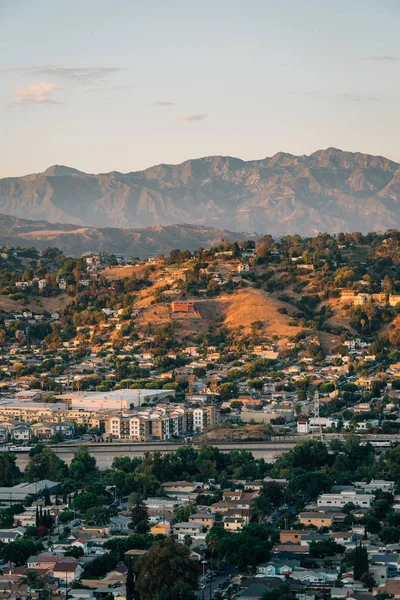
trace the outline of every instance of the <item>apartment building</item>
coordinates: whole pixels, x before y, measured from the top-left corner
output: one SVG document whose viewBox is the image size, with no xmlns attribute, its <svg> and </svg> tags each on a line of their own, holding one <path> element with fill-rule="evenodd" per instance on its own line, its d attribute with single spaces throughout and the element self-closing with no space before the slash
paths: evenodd
<svg viewBox="0 0 400 600">
<path fill-rule="evenodd" d="M 146 419 L 142 419 L 138 416 L 114 415 L 108 418 L 105 423 L 105 432 L 108 437 L 119 439 L 131 439 L 137 441 L 146 441 L 151 439 L 150 426 L 150 422 Z"/>
<path fill-rule="evenodd" d="M 182 436 L 189 432 L 196 431 L 202 431 L 207 427 L 219 422 L 219 411 L 213 406 L 197 409 L 186 409 L 182 406 L 176 405 L 171 406 L 165 405 L 159 405 L 153 408 L 143 409 L 130 414 L 110 414 L 106 420 L 105 427 L 106 435 L 117 439 L 130 439 L 138 441 L 155 440 L 167 440 Z"/>
<path fill-rule="evenodd" d="M 214 406 L 206 406 L 208 407 L 196 408 L 191 410 L 188 414 L 188 431 L 201 432 L 207 428 L 216 425 L 220 422 L 220 411 Z"/>
<path fill-rule="evenodd" d="M 339 493 L 328 493 L 322 494 L 317 498 L 317 507 L 338 507 L 343 508 L 347 503 L 352 503 L 363 508 L 370 508 L 374 500 L 374 496 L 370 494 L 357 493 L 357 490 L 351 491 L 346 490 Z"/>
</svg>

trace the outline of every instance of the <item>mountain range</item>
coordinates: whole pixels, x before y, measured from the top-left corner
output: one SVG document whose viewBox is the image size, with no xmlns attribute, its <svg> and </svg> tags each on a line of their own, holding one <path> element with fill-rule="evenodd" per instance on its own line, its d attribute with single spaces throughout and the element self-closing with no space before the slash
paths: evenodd
<svg viewBox="0 0 400 600">
<path fill-rule="evenodd" d="M 159 225 L 165 226 L 183 223 L 234 231 L 254 231 L 276 235 L 293 234 L 312 235 L 322 230 L 327 232 L 383 230 L 400 226 L 400 165 L 383 157 L 328 148 L 303 157 L 279 152 L 274 157 L 258 160 L 244 161 L 237 158 L 216 156 L 190 160 L 178 165 L 158 165 L 142 171 L 126 173 L 114 172 L 92 175 L 65 166 L 53 166 L 42 173 L 0 180 L 0 213 L 17 217 L 90 227 L 138 228 Z"/>
<path fill-rule="evenodd" d="M 44 248 L 49 247 L 59 247 L 66 255 L 78 256 L 84 253 L 102 251 L 130 256 L 149 257 L 161 253 L 168 254 L 173 248 L 186 249 L 192 252 L 200 247 L 205 248 L 216 245 L 223 239 L 233 241 L 237 241 L 250 238 L 250 235 L 196 225 L 184 225 L 154 226 L 142 229 L 129 229 L 85 227 L 69 224 L 50 223 L 45 221 L 34 221 L 0 214 L 0 243 L 12 246 Z"/>
</svg>

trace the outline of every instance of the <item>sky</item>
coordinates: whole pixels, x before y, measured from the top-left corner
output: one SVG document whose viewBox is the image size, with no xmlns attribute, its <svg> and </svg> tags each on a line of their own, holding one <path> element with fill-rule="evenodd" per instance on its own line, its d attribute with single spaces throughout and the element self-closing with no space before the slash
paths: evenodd
<svg viewBox="0 0 400 600">
<path fill-rule="evenodd" d="M 160 163 L 178 163 L 191 158 L 210 155 L 229 155 L 245 159 L 264 158 L 280 151 L 303 155 L 331 146 L 347 150 L 379 154 L 400 162 L 400 0 L 131 0 L 0 0 L 0 177 L 16 176 L 42 171 L 54 164 L 67 165 L 88 172 L 135 171 Z"/>
</svg>

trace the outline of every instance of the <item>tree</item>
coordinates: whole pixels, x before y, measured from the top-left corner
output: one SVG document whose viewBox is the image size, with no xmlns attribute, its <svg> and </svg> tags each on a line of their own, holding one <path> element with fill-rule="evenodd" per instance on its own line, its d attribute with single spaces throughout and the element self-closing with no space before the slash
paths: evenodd
<svg viewBox="0 0 400 600">
<path fill-rule="evenodd" d="M 390 544 L 398 543 L 400 540 L 400 529 L 397 527 L 383 527 L 380 532 L 379 535 L 380 538 L 385 545 Z"/>
<path fill-rule="evenodd" d="M 42 550 L 43 548 L 42 544 L 36 544 L 32 540 L 26 539 L 19 539 L 13 542 L 8 543 L 2 548 L 0 553 L 2 558 L 6 561 L 14 563 L 17 567 L 25 564 L 30 555 L 36 555 L 38 551 Z"/>
<path fill-rule="evenodd" d="M 170 537 L 153 545 L 148 552 L 137 561 L 135 567 L 135 572 L 137 576 L 136 587 L 142 600 L 157 600 L 175 587 L 186 585 L 189 590 L 193 590 L 197 589 L 199 573 L 198 565 L 190 558 L 189 550 L 183 545 L 176 542 Z"/>
<path fill-rule="evenodd" d="M 221 400 L 223 401 L 237 397 L 239 392 L 238 387 L 236 384 L 231 383 L 227 382 L 228 383 L 223 383 L 219 386 L 218 391 L 220 395 Z"/>
<path fill-rule="evenodd" d="M 135 505 L 132 509 L 132 515 L 131 528 L 135 530 L 138 533 L 143 534 L 149 532 L 149 519 L 147 507 L 142 499 L 138 498 Z"/>
<path fill-rule="evenodd" d="M 77 481 L 83 481 L 89 477 L 97 472 L 96 461 L 95 457 L 91 456 L 87 447 L 81 445 L 75 453 L 70 465 L 70 476 Z"/>
<path fill-rule="evenodd" d="M 361 543 L 356 546 L 354 554 L 354 580 L 359 581 L 363 575 L 369 572 L 368 554 L 366 548 L 362 547 Z"/>
<path fill-rule="evenodd" d="M 134 594 L 135 590 L 135 580 L 133 568 L 132 559 L 129 559 L 128 562 L 127 566 L 126 587 L 126 600 L 134 600 L 135 598 Z"/>
<path fill-rule="evenodd" d="M 282 485 L 276 482 L 272 481 L 264 483 L 262 487 L 260 492 L 260 496 L 262 496 L 270 502 L 275 509 L 279 508 L 283 504 L 284 498 L 284 489 Z"/>
<path fill-rule="evenodd" d="M 373 590 L 372 589 L 376 584 L 375 580 L 372 574 L 368 572 L 365 572 L 361 577 L 361 581 L 369 590 Z"/>
<path fill-rule="evenodd" d="M 84 556 L 84 552 L 82 548 L 78 546 L 73 546 L 69 548 L 64 552 L 64 556 L 67 556 L 72 557 L 78 559 Z"/>
<path fill-rule="evenodd" d="M 13 526 L 14 520 L 14 515 L 21 514 L 25 510 L 23 504 L 16 504 L 4 509 L 0 510 L 0 528 L 9 528 Z"/>
<path fill-rule="evenodd" d="M 118 562 L 118 558 L 115 554 L 106 553 L 96 558 L 85 565 L 85 575 L 92 577 L 96 577 L 103 576 L 111 570 L 115 568 Z"/>
<path fill-rule="evenodd" d="M 291 589 L 289 585 L 283 584 L 275 589 L 266 591 L 263 595 L 261 600 L 292 600 L 295 596 Z"/>
<path fill-rule="evenodd" d="M 68 467 L 50 448 L 46 447 L 42 444 L 39 444 L 30 451 L 30 458 L 24 473 L 26 478 L 30 482 L 47 479 L 54 481 L 61 481 L 68 475 Z"/>
<path fill-rule="evenodd" d="M 87 511 L 93 507 L 99 507 L 103 503 L 104 497 L 98 496 L 92 492 L 83 492 L 77 496 L 73 501 L 73 505 L 75 509 L 82 513 L 87 513 Z"/>
<path fill-rule="evenodd" d="M 189 503 L 190 504 L 179 506 L 177 507 L 174 512 L 174 521 L 177 522 L 187 522 L 189 519 L 190 515 L 191 515 L 195 512 L 193 504 Z"/>
<path fill-rule="evenodd" d="M 289 485 L 289 492 L 295 496 L 302 498 L 307 501 L 315 499 L 323 492 L 325 492 L 329 490 L 331 486 L 331 482 L 329 476 L 322 472 L 316 471 L 305 473 L 291 478 Z"/>
<path fill-rule="evenodd" d="M 136 549 L 146 550 L 157 540 L 159 536 L 154 537 L 152 534 L 133 534 L 129 536 L 111 538 L 104 543 L 104 548 L 110 551 L 114 554 L 118 556 L 121 561 L 128 550 Z"/>
<path fill-rule="evenodd" d="M 246 569 L 250 565 L 254 566 L 263 561 L 268 559 L 273 544 L 271 540 L 273 533 L 266 524 L 252 524 L 243 528 L 242 532 L 233 533 L 217 527 L 212 528 L 206 538 L 206 542 L 210 550 L 214 552 L 219 559 L 224 559 L 229 563 L 237 566 L 242 569 Z"/>
<path fill-rule="evenodd" d="M 44 589 L 45 585 L 43 581 L 39 575 L 35 572 L 28 572 L 26 576 L 20 578 L 19 583 L 19 587 L 23 586 L 27 586 L 29 591 L 29 598 L 32 598 L 32 590 Z"/>
<path fill-rule="evenodd" d="M 159 600 L 196 600 L 196 593 L 189 584 L 181 583 L 174 586 L 170 589 L 164 589 L 159 596 Z"/>
<path fill-rule="evenodd" d="M 21 476 L 20 470 L 16 465 L 16 455 L 12 453 L 6 452 L 0 453 L 0 486 L 5 487 L 9 487 L 13 486 L 17 483 Z"/>
<path fill-rule="evenodd" d="M 44 505 L 47 506 L 51 506 L 51 500 L 50 493 L 47 487 L 48 486 L 46 486 L 43 493 L 44 501 Z"/>
<path fill-rule="evenodd" d="M 108 524 L 112 515 L 112 511 L 106 507 L 94 506 L 96 507 L 89 508 L 86 512 L 85 516 L 85 520 L 87 525 L 100 526 L 104 526 Z"/>
<path fill-rule="evenodd" d="M 309 548 L 310 557 L 315 558 L 323 558 L 327 556 L 332 556 L 338 553 L 343 554 L 345 551 L 345 547 L 341 545 L 336 543 L 333 538 L 328 538 L 330 539 L 319 541 L 311 541 Z"/>
</svg>

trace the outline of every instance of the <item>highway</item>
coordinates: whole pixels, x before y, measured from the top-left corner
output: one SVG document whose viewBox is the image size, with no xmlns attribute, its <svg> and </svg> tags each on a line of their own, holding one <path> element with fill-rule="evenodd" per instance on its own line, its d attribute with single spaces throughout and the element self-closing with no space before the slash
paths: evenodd
<svg viewBox="0 0 400 600">
<path fill-rule="evenodd" d="M 96 459 L 100 470 L 110 468 L 114 458 L 124 456 L 134 457 L 142 456 L 147 452 L 159 452 L 164 453 L 173 452 L 182 447 L 188 447 L 182 442 L 163 441 L 159 442 L 131 442 L 121 441 L 119 442 L 93 442 L 85 443 L 91 453 Z M 317 435 L 313 438 L 311 436 L 294 434 L 286 436 L 277 436 L 269 440 L 257 441 L 211 442 L 206 445 L 218 447 L 222 452 L 228 452 L 234 450 L 245 450 L 250 452 L 257 458 L 263 458 L 268 462 L 273 462 L 285 452 L 293 448 L 299 441 L 307 439 L 319 439 Z M 69 464 L 81 443 L 77 442 L 57 444 L 50 446 L 57 456 Z M 358 437 L 364 441 L 383 440 L 389 439 L 393 442 L 400 442 L 400 435 L 362 434 Z M 17 462 L 19 467 L 24 469 L 29 458 L 28 453 L 17 453 Z M 344 438 L 343 434 L 324 434 L 324 441 Z M 204 445 L 195 441 L 191 447 L 198 449 Z"/>
<path fill-rule="evenodd" d="M 184 443 L 164 442 L 134 443 L 123 442 L 116 443 L 93 443 L 87 444 L 89 451 L 96 458 L 99 468 L 105 469 L 110 467 L 115 456 L 142 456 L 147 452 L 159 452 L 164 453 L 176 451 L 179 448 L 186 447 Z M 291 439 L 286 439 L 275 441 L 250 442 L 218 443 L 208 444 L 219 448 L 222 452 L 228 452 L 232 450 L 244 450 L 252 452 L 256 458 L 264 458 L 269 462 L 274 460 L 283 453 L 293 448 L 296 443 L 296 437 Z M 78 449 L 78 445 L 69 444 L 52 446 L 52 450 L 61 458 L 68 463 L 72 460 L 74 452 Z M 192 443 L 192 447 L 199 449 L 201 444 Z"/>
</svg>

